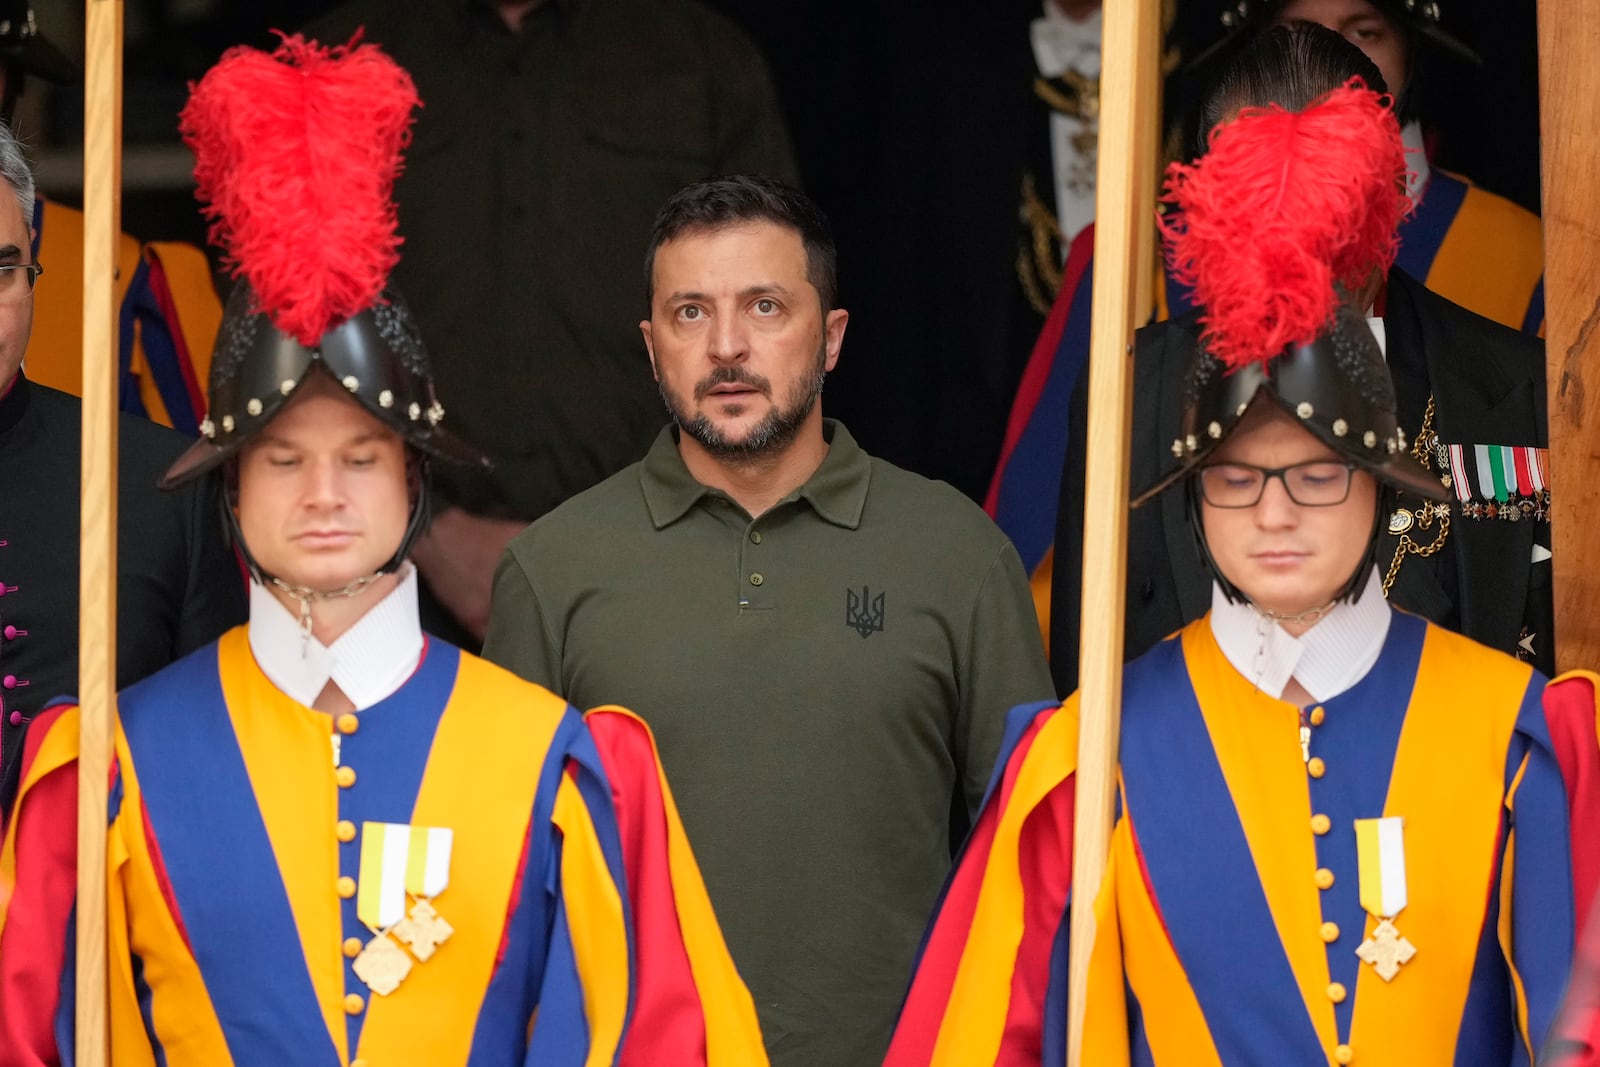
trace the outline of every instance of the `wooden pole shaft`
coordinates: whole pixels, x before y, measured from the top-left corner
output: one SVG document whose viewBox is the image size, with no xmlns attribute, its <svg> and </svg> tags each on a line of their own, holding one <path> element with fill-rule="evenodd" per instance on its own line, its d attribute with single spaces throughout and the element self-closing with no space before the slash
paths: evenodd
<svg viewBox="0 0 1600 1067">
<path fill-rule="evenodd" d="M 1595 121 L 1600 99 L 1600 6 L 1592 0 L 1539 0 L 1538 10 L 1549 427 L 1552 488 L 1552 580 L 1554 584 L 1556 659 L 1559 670 L 1600 667 L 1600 544 L 1595 517 L 1600 514 L 1600 180 L 1600 125 Z M 1535 641 L 1549 640 L 1551 635 L 1535 635 Z"/>
<path fill-rule="evenodd" d="M 115 258 L 119 229 L 122 56 L 122 0 L 87 0 L 85 74 L 83 394 L 79 699 L 81 724 L 78 793 L 78 884 L 76 918 L 76 1062 L 82 1067 L 105 1067 L 108 1060 L 107 898 L 106 837 L 116 658 L 117 333 L 114 294 Z"/>
<path fill-rule="evenodd" d="M 1073 853 L 1068 1064 L 1081 1064 L 1087 976 L 1095 929 L 1093 906 L 1109 852 L 1115 784 L 1123 656 L 1132 336 L 1143 310 L 1136 299 L 1149 285 L 1159 84 L 1159 4 L 1153 0 L 1118 0 L 1103 9 L 1102 65 L 1087 443 L 1082 630 L 1079 636 L 1081 721 Z"/>
</svg>

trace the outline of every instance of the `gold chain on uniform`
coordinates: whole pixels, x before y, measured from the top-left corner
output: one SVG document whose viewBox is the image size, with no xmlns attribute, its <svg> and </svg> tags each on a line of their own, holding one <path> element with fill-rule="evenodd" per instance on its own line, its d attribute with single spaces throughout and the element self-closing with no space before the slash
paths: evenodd
<svg viewBox="0 0 1600 1067">
<path fill-rule="evenodd" d="M 1414 511 L 1401 508 L 1394 513 L 1395 519 L 1404 514 L 1409 520 L 1399 532 L 1399 539 L 1393 559 L 1388 567 L 1382 583 L 1383 595 L 1387 597 L 1403 562 L 1409 554 L 1427 558 L 1442 550 L 1450 531 L 1450 507 L 1446 504 L 1437 504 L 1425 500 Z M 1435 409 L 1435 399 L 1430 395 L 1421 427 L 1412 445 L 1411 454 L 1429 470 L 1434 470 L 1433 457 L 1436 452 L 1437 436 L 1433 428 Z M 1412 539 L 1410 532 L 1413 527 L 1426 532 L 1436 519 L 1438 523 L 1438 529 L 1432 541 L 1424 545 Z"/>
</svg>

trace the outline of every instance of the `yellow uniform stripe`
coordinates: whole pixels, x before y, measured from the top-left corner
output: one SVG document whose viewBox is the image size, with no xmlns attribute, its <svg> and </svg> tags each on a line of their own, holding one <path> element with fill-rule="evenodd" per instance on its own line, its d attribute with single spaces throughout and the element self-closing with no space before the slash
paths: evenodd
<svg viewBox="0 0 1600 1067">
<path fill-rule="evenodd" d="M 630 961 L 621 897 L 598 841 L 597 834 L 578 788 L 571 779 L 564 776 L 556 797 L 553 820 L 563 833 L 561 873 L 569 929 L 583 991 L 590 1041 L 586 1067 L 600 1067 L 612 1063 L 621 1037 L 627 1009 Z"/>
<path fill-rule="evenodd" d="M 953 1007 L 942 1019 L 932 1067 L 963 1067 L 996 1061 L 1009 1003 L 1010 979 L 1024 926 L 1024 901 L 1019 862 L 1019 841 L 1027 815 L 1074 771 L 1078 737 L 1078 708 L 1076 695 L 1042 724 L 1031 746 L 1035 752 L 1074 753 L 1074 759 L 1026 759 L 1015 779 L 1012 795 L 995 830 L 974 919 L 948 1000 Z"/>
</svg>

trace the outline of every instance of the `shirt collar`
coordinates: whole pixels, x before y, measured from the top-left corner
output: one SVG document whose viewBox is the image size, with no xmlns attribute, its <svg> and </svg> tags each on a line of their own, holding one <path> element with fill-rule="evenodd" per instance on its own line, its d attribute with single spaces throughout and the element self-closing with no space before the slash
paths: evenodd
<svg viewBox="0 0 1600 1067">
<path fill-rule="evenodd" d="M 1102 13 L 1098 9 L 1080 21 L 1068 18 L 1049 0 L 1044 0 L 1042 15 L 1031 22 L 1030 38 L 1038 72 L 1048 78 L 1057 77 L 1070 68 L 1087 77 L 1099 77 L 1102 27 Z"/>
<path fill-rule="evenodd" d="M 329 681 L 333 681 L 358 710 L 365 710 L 396 692 L 413 673 L 422 655 L 423 639 L 418 613 L 416 569 L 407 565 L 403 579 L 330 646 L 301 633 L 298 617 L 258 582 L 251 581 L 248 638 L 254 658 L 265 675 L 281 691 L 304 706 L 310 707 Z"/>
<path fill-rule="evenodd" d="M 835 420 L 823 419 L 823 436 L 830 446 L 822 462 L 805 483 L 778 503 L 804 498 L 822 519 L 849 530 L 859 528 L 871 473 L 871 458 L 862 450 L 845 427 Z M 655 440 L 640 467 L 640 484 L 654 528 L 661 529 L 681 519 L 701 498 L 709 494 L 723 495 L 693 479 L 679 452 L 675 427 L 668 425 Z"/>
<path fill-rule="evenodd" d="M 1228 662 L 1260 691 L 1279 700 L 1291 679 L 1296 680 L 1318 702 L 1328 701 L 1353 687 L 1371 670 L 1381 652 L 1389 628 L 1391 611 L 1374 568 L 1357 602 L 1339 601 L 1301 637 L 1292 637 L 1281 626 L 1261 615 L 1250 604 L 1231 602 L 1214 583 L 1210 623 L 1214 635 Z"/>
</svg>

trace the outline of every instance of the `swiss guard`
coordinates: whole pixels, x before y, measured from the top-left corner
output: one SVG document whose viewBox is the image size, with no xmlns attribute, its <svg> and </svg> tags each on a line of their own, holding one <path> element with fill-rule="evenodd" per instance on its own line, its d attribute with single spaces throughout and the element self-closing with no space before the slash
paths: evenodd
<svg viewBox="0 0 1600 1067">
<path fill-rule="evenodd" d="M 764 1064 L 752 1001 L 729 958 L 645 725 L 621 708 L 580 714 L 562 699 L 420 631 L 409 544 L 426 522 L 429 464 L 485 461 L 447 431 L 424 348 L 398 293 L 385 286 L 400 246 L 390 194 L 417 98 L 409 75 L 371 44 L 328 48 L 291 36 L 273 54 L 236 48 L 196 85 L 181 120 L 213 231 L 238 279 L 217 343 L 202 439 L 166 473 L 167 487 L 219 471 L 225 486 L 224 519 L 251 577 L 250 623 L 120 694 L 108 819 L 111 1060 L 119 1066 L 554 1064 Z M 63 705 L 38 718 L 28 736 L 20 797 L 0 852 L 0 1065 L 71 1063 L 74 1028 L 73 923 L 75 884 L 77 708 Z"/>
<path fill-rule="evenodd" d="M 1440 499 L 1446 491 L 1413 454 L 1396 419 L 1394 391 L 1376 336 L 1344 295 L 1366 281 L 1348 266 L 1392 261 L 1406 170 L 1399 129 L 1383 98 L 1354 81 L 1301 112 L 1250 108 L 1221 129 L 1199 163 L 1169 170 L 1168 250 L 1203 304 L 1205 329 L 1184 390 L 1184 423 L 1169 471 L 1135 501 L 1182 492 L 1197 545 L 1214 580 L 1212 610 L 1125 668 L 1112 847 L 1101 885 L 1070 885 L 1079 701 L 1014 709 L 989 794 L 927 935 L 887 1064 L 1062 1064 L 1067 1034 L 1068 908 L 1095 909 L 1082 1062 L 1090 1065 L 1351 1064 L 1462 1067 L 1532 1063 L 1550 1031 L 1600 871 L 1600 768 L 1593 673 L 1548 681 L 1530 666 L 1388 605 L 1376 563 L 1377 536 L 1396 490 Z M 1386 130 L 1384 166 L 1343 168 L 1331 185 L 1308 180 L 1304 153 L 1369 143 Z"/>
</svg>

